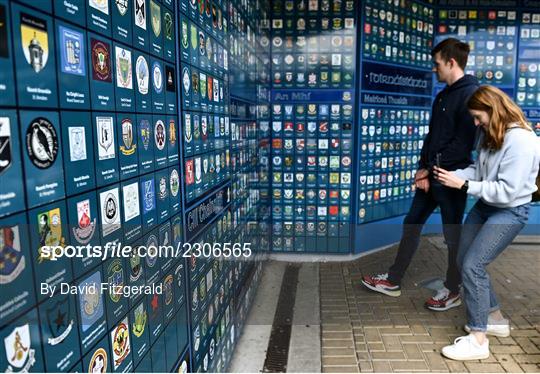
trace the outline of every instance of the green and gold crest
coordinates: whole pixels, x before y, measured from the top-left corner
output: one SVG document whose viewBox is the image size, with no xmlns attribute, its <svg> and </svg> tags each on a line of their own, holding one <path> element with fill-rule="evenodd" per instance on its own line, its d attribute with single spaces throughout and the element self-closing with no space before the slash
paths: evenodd
<svg viewBox="0 0 540 374">
<path fill-rule="evenodd" d="M 159 37 L 161 33 L 161 7 L 155 1 L 151 0 L 150 3 L 150 9 L 151 19 L 152 29 L 156 37 Z"/>
</svg>

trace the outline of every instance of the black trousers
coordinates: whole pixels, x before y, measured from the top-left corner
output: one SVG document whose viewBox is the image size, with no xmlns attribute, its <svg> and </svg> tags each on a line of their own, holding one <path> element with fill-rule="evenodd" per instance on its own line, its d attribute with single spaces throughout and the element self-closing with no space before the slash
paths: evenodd
<svg viewBox="0 0 540 374">
<path fill-rule="evenodd" d="M 422 228 L 429 217 L 437 207 L 440 207 L 442 219 L 444 237 L 448 247 L 448 266 L 445 285 L 451 292 L 458 293 L 461 277 L 456 262 L 462 221 L 466 204 L 467 194 L 459 190 L 443 186 L 438 182 L 430 178 L 430 188 L 427 193 L 422 190 L 417 189 L 410 209 L 404 220 L 402 236 L 394 263 L 389 270 L 389 281 L 399 285 L 419 245 Z"/>
</svg>

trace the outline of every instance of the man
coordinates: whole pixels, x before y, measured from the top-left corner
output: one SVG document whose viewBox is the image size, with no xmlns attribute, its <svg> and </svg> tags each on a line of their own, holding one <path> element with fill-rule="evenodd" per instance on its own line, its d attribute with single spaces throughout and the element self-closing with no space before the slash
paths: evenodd
<svg viewBox="0 0 540 374">
<path fill-rule="evenodd" d="M 475 140 L 475 128 L 473 120 L 468 111 L 466 102 L 479 85 L 475 77 L 463 74 L 470 49 L 469 45 L 453 38 L 449 38 L 438 44 L 431 52 L 434 64 L 433 71 L 439 81 L 448 85 L 437 95 L 433 104 L 429 132 L 424 142 L 418 169 L 415 176 L 416 192 L 410 209 L 404 220 L 403 231 L 396 258 L 388 273 L 362 277 L 362 283 L 369 289 L 394 297 L 401 296 L 401 281 L 419 244 L 422 227 L 435 209 L 439 207 L 441 212 L 444 236 L 448 247 L 448 265 L 445 287 L 424 303 L 427 308 L 437 311 L 443 311 L 461 305 L 459 290 L 461 279 L 456 263 L 460 229 L 466 203 L 467 192 L 446 187 L 434 179 L 432 170 L 433 166 L 439 166 L 447 170 L 463 169 L 472 163 L 471 153 Z"/>
</svg>

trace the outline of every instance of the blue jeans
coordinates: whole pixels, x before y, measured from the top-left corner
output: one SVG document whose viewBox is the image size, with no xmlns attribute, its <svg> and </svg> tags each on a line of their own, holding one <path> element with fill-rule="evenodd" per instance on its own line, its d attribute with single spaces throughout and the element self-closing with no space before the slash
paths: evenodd
<svg viewBox="0 0 540 374">
<path fill-rule="evenodd" d="M 486 266 L 493 262 L 513 240 L 525 225 L 528 219 L 529 211 L 529 203 L 512 208 L 499 208 L 491 206 L 479 200 L 474 206 L 468 215 L 461 231 L 460 243 L 458 252 L 457 263 L 461 272 L 468 322 L 468 326 L 474 331 L 486 331 L 489 313 L 500 308 L 491 283 L 489 275 L 486 270 Z"/>
</svg>

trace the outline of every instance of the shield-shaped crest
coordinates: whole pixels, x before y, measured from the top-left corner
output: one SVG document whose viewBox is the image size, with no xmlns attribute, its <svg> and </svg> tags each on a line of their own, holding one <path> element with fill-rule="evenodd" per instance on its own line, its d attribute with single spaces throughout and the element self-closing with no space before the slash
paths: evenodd
<svg viewBox="0 0 540 374">
<path fill-rule="evenodd" d="M 47 324 L 51 337 L 47 339 L 47 343 L 54 346 L 61 343 L 70 333 L 74 323 L 73 319 L 71 319 L 71 308 L 68 297 L 61 299 L 52 306 L 46 309 Z"/>
<path fill-rule="evenodd" d="M 185 114 L 184 127 L 184 136 L 187 143 L 190 143 L 192 140 L 191 118 L 191 115 L 189 114 Z"/>
<path fill-rule="evenodd" d="M 205 140 L 207 139 L 208 131 L 207 118 L 204 114 L 201 118 L 201 129 L 202 139 Z"/>
<path fill-rule="evenodd" d="M 208 158 L 205 157 L 203 160 L 203 174 L 206 175 L 208 173 L 209 169 L 209 162 Z"/>
<path fill-rule="evenodd" d="M 119 87 L 123 88 L 132 89 L 132 72 L 131 55 L 131 51 L 121 48 L 115 47 L 116 58 L 117 78 L 117 82 Z"/>
<path fill-rule="evenodd" d="M 285 105 L 285 114 L 288 116 L 293 114 L 293 106 L 291 105 Z"/>
<path fill-rule="evenodd" d="M 186 21 L 184 20 L 182 20 L 182 37 L 181 44 L 182 42 L 182 47 L 186 49 L 189 47 L 188 40 L 188 25 Z"/>
<path fill-rule="evenodd" d="M 7 117 L 0 117 L 0 174 L 1 174 L 12 165 L 12 161 L 11 132 L 10 125 L 10 119 Z"/>
<path fill-rule="evenodd" d="M 150 1 L 150 9 L 151 19 L 152 29 L 156 37 L 160 37 L 159 36 L 161 32 L 161 8 L 155 1 L 151 0 Z"/>
<path fill-rule="evenodd" d="M 133 143 L 133 129 L 132 122 L 128 119 L 124 119 L 122 122 L 122 138 L 124 146 L 126 150 L 131 150 Z"/>
<path fill-rule="evenodd" d="M 132 325 L 132 330 L 133 334 L 137 337 L 139 337 L 143 334 L 146 324 L 147 318 L 147 314 L 143 303 L 141 302 L 138 307 L 134 310 L 134 317 L 135 321 Z"/>
<path fill-rule="evenodd" d="M 70 156 L 70 160 L 73 161 L 85 160 L 86 158 L 85 129 L 84 127 L 68 127 L 69 136 Z M 1 147 L 1 139 L 0 141 L 0 149 Z M 0 162 L 0 168 L 1 166 L 1 160 Z"/>
<path fill-rule="evenodd" d="M 207 76 L 206 74 L 201 72 L 200 74 L 199 72 L 199 80 L 200 84 L 199 85 L 201 97 L 204 98 L 207 96 Z"/>
<path fill-rule="evenodd" d="M 148 149 L 150 141 L 150 134 L 151 130 L 150 129 L 150 125 L 148 120 L 143 119 L 140 123 L 139 127 L 144 148 L 146 150 Z"/>
<path fill-rule="evenodd" d="M 25 258 L 21 252 L 19 232 L 19 226 L 14 226 L 12 227 L 4 227 L 0 229 L 0 254 L 3 259 L 10 259 L 10 261 L 2 261 L 3 266 L 0 270 L 0 284 L 6 284 L 11 282 L 16 279 L 25 268 L 26 262 Z"/>
<path fill-rule="evenodd" d="M 4 343 L 6 351 L 6 357 L 10 365 L 18 369 L 24 369 L 20 371 L 27 371 L 29 367 L 33 365 L 35 361 L 34 355 L 35 351 L 31 347 L 30 331 L 29 324 L 15 327 L 11 333 L 11 334 L 4 338 Z"/>
<path fill-rule="evenodd" d="M 217 154 L 215 160 L 216 169 L 215 170 L 217 174 L 219 174 L 221 170 L 221 155 Z"/>
<path fill-rule="evenodd" d="M 78 215 L 77 227 L 72 227 L 73 233 L 78 242 L 82 244 L 87 244 L 91 239 L 94 233 L 96 224 L 96 217 L 92 220 L 91 216 L 90 207 L 90 201 L 87 199 L 77 203 L 77 217 Z"/>
<path fill-rule="evenodd" d="M 202 181 L 202 175 L 201 160 L 200 158 L 196 158 L 195 161 L 195 180 L 196 184 L 200 184 Z"/>
<path fill-rule="evenodd" d="M 98 139 L 99 146 L 101 147 L 100 152 L 100 159 L 107 158 L 114 158 L 114 152 L 108 150 L 112 147 L 114 139 L 113 138 L 113 126 L 112 117 L 97 117 L 96 120 L 97 123 Z"/>
<path fill-rule="evenodd" d="M 120 15 L 124 16 L 127 12 L 128 8 L 128 0 L 115 0 L 116 5 Z"/>
</svg>

